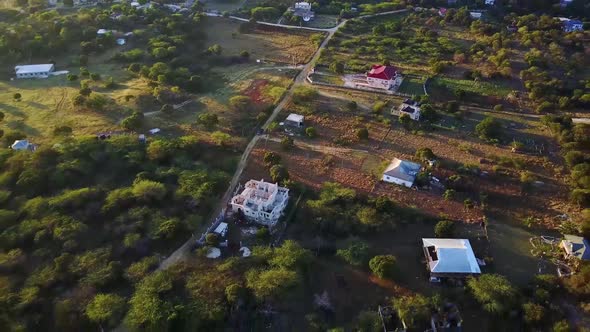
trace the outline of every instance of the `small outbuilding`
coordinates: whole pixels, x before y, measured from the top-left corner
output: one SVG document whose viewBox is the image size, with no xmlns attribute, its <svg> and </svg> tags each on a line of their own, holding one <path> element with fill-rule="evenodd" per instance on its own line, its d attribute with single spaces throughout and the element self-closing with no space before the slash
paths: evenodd
<svg viewBox="0 0 590 332">
<path fill-rule="evenodd" d="M 383 174 L 382 180 L 385 182 L 393 183 L 404 186 L 409 188 L 413 185 L 417 175 L 420 171 L 422 167 L 420 164 L 396 158 L 395 157 L 385 170 Z"/>
<path fill-rule="evenodd" d="M 423 238 L 423 249 L 427 264 L 429 270 L 432 278 L 450 277 L 459 278 L 481 274 L 480 267 L 468 239 L 463 239 Z"/>
<path fill-rule="evenodd" d="M 411 99 L 407 99 L 398 107 L 393 107 L 391 111 L 392 115 L 402 116 L 403 114 L 408 115 L 411 119 L 415 121 L 419 121 L 421 113 L 421 107 L 420 109 L 421 104 Z"/>
<path fill-rule="evenodd" d="M 221 237 L 225 237 L 227 233 L 228 229 L 228 224 L 224 222 L 221 222 L 215 229 L 213 232 L 213 233 L 217 234 Z"/>
<path fill-rule="evenodd" d="M 573 235 L 564 235 L 564 239 L 561 241 L 560 245 L 563 249 L 565 253 L 566 258 L 574 257 L 583 260 L 590 260 L 590 244 L 588 240 L 582 237 Z"/>
<path fill-rule="evenodd" d="M 291 113 L 286 119 L 283 124 L 288 127 L 301 128 L 305 127 L 304 126 L 304 116 L 299 114 Z"/>
<path fill-rule="evenodd" d="M 26 140 L 17 140 L 9 147 L 13 150 L 20 151 L 26 150 L 30 151 L 34 151 L 36 149 L 36 145 L 34 144 L 32 144 Z"/>
</svg>

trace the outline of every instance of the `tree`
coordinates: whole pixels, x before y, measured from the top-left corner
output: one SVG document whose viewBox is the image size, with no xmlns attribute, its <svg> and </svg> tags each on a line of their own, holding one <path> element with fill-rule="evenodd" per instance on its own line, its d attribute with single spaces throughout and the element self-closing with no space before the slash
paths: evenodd
<svg viewBox="0 0 590 332">
<path fill-rule="evenodd" d="M 197 124 L 201 125 L 206 128 L 206 129 L 211 130 L 216 126 L 218 125 L 219 121 L 218 117 L 215 113 L 206 112 L 199 115 L 197 120 Z"/>
<path fill-rule="evenodd" d="M 305 133 L 307 137 L 311 138 L 315 138 L 317 136 L 317 132 L 315 128 L 313 127 L 308 127 L 305 129 Z"/>
<path fill-rule="evenodd" d="M 337 250 L 336 255 L 341 258 L 348 263 L 355 266 L 359 266 L 359 267 L 364 265 L 368 263 L 369 257 L 369 249 L 368 245 L 363 242 L 354 242 L 346 248 Z"/>
<path fill-rule="evenodd" d="M 132 188 L 132 192 L 135 197 L 143 201 L 150 202 L 155 202 L 159 201 L 163 199 L 167 192 L 165 186 L 161 183 L 155 181 L 147 180 L 142 180 L 135 182 Z"/>
<path fill-rule="evenodd" d="M 475 130 L 476 133 L 480 138 L 488 140 L 497 139 L 501 138 L 502 134 L 502 127 L 501 123 L 494 118 L 489 116 L 476 125 Z"/>
<path fill-rule="evenodd" d="M 311 259 L 311 253 L 296 242 L 292 240 L 286 240 L 281 246 L 276 248 L 273 254 L 273 257 L 269 261 L 271 266 L 290 270 L 295 268 L 302 269 L 306 267 L 310 263 Z"/>
<path fill-rule="evenodd" d="M 443 220 L 438 222 L 435 226 L 434 233 L 435 231 L 435 236 L 439 238 L 452 238 L 454 234 L 454 230 L 455 226 L 454 222 L 447 220 Z"/>
<path fill-rule="evenodd" d="M 143 124 L 144 116 L 144 114 L 140 112 L 136 111 L 131 114 L 133 115 L 126 118 L 121 122 L 121 126 L 126 129 L 129 130 L 137 130 L 141 128 Z"/>
<path fill-rule="evenodd" d="M 369 136 L 369 133 L 367 128 L 360 128 L 356 130 L 356 135 L 359 140 L 368 140 Z"/>
<path fill-rule="evenodd" d="M 270 151 L 266 151 L 263 158 L 263 161 L 266 167 L 272 167 L 272 166 L 280 164 L 281 160 L 281 156 L 275 152 Z"/>
<path fill-rule="evenodd" d="M 246 273 L 246 286 L 251 289 L 256 297 L 260 300 L 271 298 L 283 298 L 292 289 L 298 285 L 300 281 L 296 271 L 287 270 L 280 268 L 273 268 L 275 269 L 257 270 L 251 270 Z"/>
<path fill-rule="evenodd" d="M 373 274 L 383 279 L 388 278 L 393 278 L 396 273 L 397 261 L 394 255 L 377 255 L 372 258 L 369 262 L 369 266 Z"/>
<path fill-rule="evenodd" d="M 405 296 L 394 300 L 393 305 L 397 312 L 399 317 L 406 323 L 409 328 L 418 328 L 417 324 L 427 321 L 430 317 L 431 311 L 431 303 L 425 296 L 418 294 L 413 296 Z"/>
<path fill-rule="evenodd" d="M 529 302 L 522 305 L 523 313 L 525 322 L 533 326 L 539 324 L 543 319 L 545 315 L 545 311 L 544 307 L 535 303 Z"/>
<path fill-rule="evenodd" d="M 518 294 L 516 290 L 505 277 L 495 274 L 485 274 L 477 278 L 469 278 L 467 282 L 468 287 L 477 301 L 483 306 L 485 310 L 491 313 L 502 315 L 508 313 L 514 306 L 515 300 Z"/>
<path fill-rule="evenodd" d="M 248 59 L 250 57 L 250 53 L 248 51 L 244 50 L 240 52 L 240 56 L 245 59 Z"/>
<path fill-rule="evenodd" d="M 280 183 L 284 181 L 289 179 L 289 174 L 287 170 L 283 165 L 278 164 L 273 166 L 270 169 L 270 175 L 273 182 Z"/>
<path fill-rule="evenodd" d="M 374 228 L 378 227 L 382 224 L 383 220 L 379 215 L 376 209 L 371 207 L 363 207 L 357 211 L 356 215 L 361 224 L 369 228 Z"/>
<path fill-rule="evenodd" d="M 13 99 L 16 101 L 20 101 L 22 97 L 22 95 L 21 94 L 17 92 L 18 93 L 14 93 L 13 95 Z"/>
<path fill-rule="evenodd" d="M 96 295 L 86 307 L 86 314 L 90 320 L 100 325 L 102 331 L 104 327 L 114 327 L 123 315 L 125 308 L 125 299 L 118 295 L 114 294 L 105 294 L 101 293 Z"/>
</svg>

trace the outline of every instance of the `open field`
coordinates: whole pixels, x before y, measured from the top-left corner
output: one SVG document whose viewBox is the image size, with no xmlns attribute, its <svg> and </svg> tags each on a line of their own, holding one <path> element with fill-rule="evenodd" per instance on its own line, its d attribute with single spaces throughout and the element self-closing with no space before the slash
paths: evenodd
<svg viewBox="0 0 590 332">
<path fill-rule="evenodd" d="M 206 10 L 216 10 L 220 12 L 232 12 L 240 8 L 244 2 L 244 0 L 205 0 L 207 1 L 202 1 Z"/>
<path fill-rule="evenodd" d="M 205 18 L 207 21 L 208 41 L 209 45 L 218 44 L 222 47 L 224 55 L 233 55 L 237 56 L 243 51 L 249 52 L 250 58 L 282 63 L 295 64 L 307 63 L 318 46 L 312 42 L 310 38 L 313 32 L 298 30 L 289 30 L 281 28 L 271 27 L 260 25 L 253 31 L 248 33 L 238 33 L 239 26 L 243 23 L 224 18 Z"/>
<path fill-rule="evenodd" d="M 306 125 L 314 127 L 320 135 L 314 139 L 296 138 L 296 150 L 283 153 L 275 140 L 261 141 L 254 152 L 244 177 L 269 178 L 261 161 L 265 150 L 274 150 L 282 155 L 293 180 L 316 189 L 325 181 L 339 182 L 358 191 L 374 196 L 385 195 L 409 207 L 416 207 L 435 217 L 443 215 L 451 219 L 475 222 L 481 219 L 482 213 L 477 206 L 473 209 L 464 209 L 462 199 L 468 197 L 477 202 L 480 197 L 466 192 L 485 192 L 489 197 L 486 207 L 495 218 L 519 222 L 530 215 L 547 224 L 554 224 L 556 215 L 570 212 L 573 208 L 567 201 L 567 189 L 562 181 L 559 165 L 560 160 L 532 154 L 513 154 L 508 147 L 490 145 L 473 136 L 473 128 L 485 115 L 495 115 L 477 107 L 469 108 L 463 120 L 442 117 L 441 123 L 447 123 L 449 129 L 442 129 L 414 134 L 404 130 L 394 118 L 392 127 L 379 121 L 390 117 L 386 114 L 375 116 L 361 109 L 372 105 L 358 98 L 359 110 L 352 112 L 347 110 L 345 105 L 347 94 L 334 90 L 329 90 L 330 97 L 322 96 L 310 108 L 292 104 L 284 113 L 284 118 L 290 112 L 303 113 L 310 110 L 316 110 L 306 116 Z M 378 181 L 374 173 L 378 167 L 392 158 L 413 159 L 417 149 L 429 147 L 441 160 L 441 166 L 434 169 L 433 174 L 444 182 L 450 175 L 461 174 L 464 187 L 456 200 L 442 199 L 442 192 L 423 190 L 410 190 Z M 527 144 L 545 145 L 545 152 L 554 157 L 558 151 L 542 131 L 531 125 L 532 119 L 519 121 L 499 113 L 497 119 L 503 122 L 510 138 L 530 137 Z M 535 190 L 536 194 L 523 195 L 518 179 L 519 173 L 525 170 L 531 172 L 544 184 Z M 364 126 L 369 129 L 369 140 L 359 142 L 355 134 L 356 129 Z M 460 170 L 475 166 L 484 175 L 476 175 Z M 389 107 L 400 104 L 401 99 L 390 98 Z M 503 168 L 508 175 L 502 175 L 495 171 Z M 518 168 L 512 165 L 518 162 Z"/>
<path fill-rule="evenodd" d="M 315 28 L 331 28 L 337 25 L 339 21 L 338 16 L 334 15 L 327 15 L 317 14 L 319 15 L 315 15 L 314 19 L 309 22 L 303 22 L 303 26 L 305 26 Z"/>
</svg>

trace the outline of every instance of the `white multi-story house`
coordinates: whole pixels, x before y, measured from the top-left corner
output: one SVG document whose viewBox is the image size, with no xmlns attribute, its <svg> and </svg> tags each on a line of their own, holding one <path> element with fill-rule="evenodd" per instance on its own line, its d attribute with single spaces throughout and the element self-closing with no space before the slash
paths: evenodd
<svg viewBox="0 0 590 332">
<path fill-rule="evenodd" d="M 391 90 L 401 85 L 402 79 L 401 73 L 394 67 L 390 66 L 382 65 L 373 65 L 370 71 L 366 75 L 367 84 L 371 87 L 381 89 Z"/>
<path fill-rule="evenodd" d="M 231 203 L 232 211 L 242 213 L 248 220 L 271 227 L 274 226 L 282 215 L 287 205 L 289 196 L 289 190 L 276 184 L 263 181 L 251 180 L 246 183 L 243 191 L 231 199 Z"/>
</svg>

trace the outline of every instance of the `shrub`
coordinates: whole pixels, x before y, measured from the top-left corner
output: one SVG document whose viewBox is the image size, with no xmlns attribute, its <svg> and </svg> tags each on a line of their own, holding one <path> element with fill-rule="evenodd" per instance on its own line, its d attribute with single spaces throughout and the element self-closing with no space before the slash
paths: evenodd
<svg viewBox="0 0 590 332">
<path fill-rule="evenodd" d="M 504 106 L 500 104 L 498 104 L 494 106 L 493 109 L 494 111 L 499 112 L 505 111 L 504 110 Z"/>
<path fill-rule="evenodd" d="M 380 278 L 393 278 L 396 272 L 396 265 L 397 261 L 394 255 L 379 255 L 373 257 L 369 262 L 369 266 L 373 274 L 374 274 Z"/>
<path fill-rule="evenodd" d="M 216 246 L 218 245 L 220 240 L 218 234 L 214 233 L 208 233 L 205 238 L 205 243 L 208 245 L 212 246 Z"/>
<path fill-rule="evenodd" d="M 463 203 L 464 203 L 465 210 L 466 209 L 470 209 L 474 207 L 474 203 L 470 198 L 466 198 Z"/>
<path fill-rule="evenodd" d="M 22 95 L 21 94 L 17 92 L 18 93 L 14 93 L 13 95 L 13 99 L 16 101 L 20 101 L 22 97 Z"/>
<path fill-rule="evenodd" d="M 415 156 L 421 161 L 423 161 L 432 160 L 436 158 L 436 156 L 432 151 L 430 148 L 420 148 L 416 151 Z"/>
<path fill-rule="evenodd" d="M 220 146 L 224 146 L 228 144 L 231 140 L 231 136 L 228 134 L 220 131 L 216 131 L 211 134 L 211 137 L 216 144 Z"/>
<path fill-rule="evenodd" d="M 475 128 L 475 132 L 480 138 L 488 140 L 501 138 L 502 134 L 502 127 L 501 123 L 492 117 L 485 117 Z"/>
<path fill-rule="evenodd" d="M 360 242 L 355 242 L 347 247 L 346 249 L 341 249 L 337 250 L 336 255 L 341 258 L 348 263 L 355 266 L 362 266 L 366 264 L 369 258 L 369 248 L 366 243 Z"/>
<path fill-rule="evenodd" d="M 435 236 L 439 238 L 451 238 L 454 236 L 454 232 L 455 226 L 454 222 L 447 220 L 442 220 L 437 223 L 434 228 Z"/>
<path fill-rule="evenodd" d="M 483 306 L 486 311 L 497 314 L 505 314 L 511 310 L 514 306 L 517 294 L 517 291 L 504 276 L 493 274 L 484 274 L 477 278 L 469 278 L 467 282 L 468 287 L 477 301 Z"/>
<path fill-rule="evenodd" d="M 313 127 L 308 127 L 305 129 L 305 133 L 307 137 L 311 138 L 315 138 L 317 136 L 317 132 L 315 128 Z"/>
<path fill-rule="evenodd" d="M 454 189 L 447 189 L 443 194 L 443 198 L 446 200 L 450 200 L 454 199 L 456 192 Z"/>
<path fill-rule="evenodd" d="M 214 128 L 219 122 L 218 116 L 217 115 L 213 113 L 206 112 L 199 115 L 197 120 L 197 124 L 201 125 L 207 129 L 210 130 Z"/>
<path fill-rule="evenodd" d="M 280 143 L 283 150 L 289 150 L 293 148 L 294 146 L 294 140 L 290 137 L 286 136 L 282 138 Z"/>
<path fill-rule="evenodd" d="M 137 130 L 141 128 L 143 124 L 144 114 L 140 112 L 135 111 L 132 115 L 126 118 L 121 122 L 121 126 L 126 129 L 131 130 Z"/>
<path fill-rule="evenodd" d="M 368 140 L 369 136 L 369 133 L 367 128 L 360 128 L 356 130 L 356 135 L 359 140 Z"/>
<path fill-rule="evenodd" d="M 98 81 L 102 78 L 101 77 L 99 73 L 92 73 L 91 72 L 90 77 L 93 81 Z"/>
</svg>

